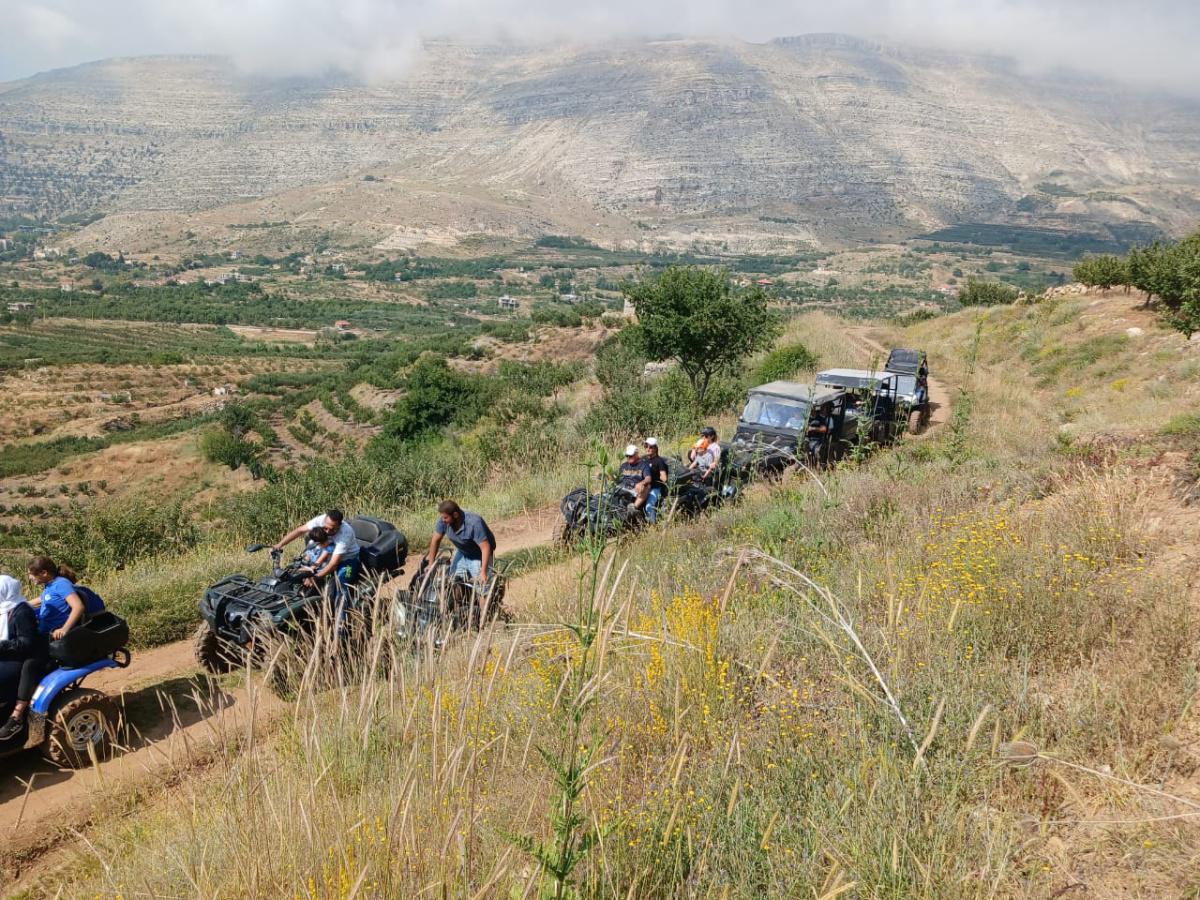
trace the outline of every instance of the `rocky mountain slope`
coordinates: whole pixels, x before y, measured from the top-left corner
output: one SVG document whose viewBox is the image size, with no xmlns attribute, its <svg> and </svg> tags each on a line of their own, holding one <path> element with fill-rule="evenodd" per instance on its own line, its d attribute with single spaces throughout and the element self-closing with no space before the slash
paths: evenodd
<svg viewBox="0 0 1200 900">
<path fill-rule="evenodd" d="M 757 230 L 793 240 L 896 235 L 964 221 L 1046 222 L 1080 226 L 1145 223 L 1168 232 L 1183 231 L 1200 215 L 1200 104 L 1134 93 L 1109 85 L 1067 78 L 1027 77 L 1003 61 L 876 45 L 845 36 L 823 35 L 754 43 L 684 40 L 534 49 L 433 44 L 406 81 L 370 87 L 334 78 L 283 81 L 243 77 L 220 58 L 168 57 L 107 60 L 0 86 L 0 204 L 10 209 L 50 213 L 98 211 L 143 215 L 148 211 L 187 213 L 243 204 L 230 220 L 259 221 L 267 214 L 337 220 L 369 242 L 384 242 L 422 216 L 455 239 L 474 233 L 520 235 L 569 226 L 611 239 L 639 237 L 635 222 L 694 229 L 702 218 L 715 234 Z M 286 198 L 270 208 L 256 202 L 274 194 Z M 310 203 L 316 185 L 325 185 L 320 204 Z"/>
</svg>

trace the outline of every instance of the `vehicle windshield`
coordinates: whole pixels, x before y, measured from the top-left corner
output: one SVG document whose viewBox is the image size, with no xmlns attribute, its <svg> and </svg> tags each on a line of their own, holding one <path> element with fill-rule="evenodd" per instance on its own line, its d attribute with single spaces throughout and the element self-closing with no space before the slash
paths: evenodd
<svg viewBox="0 0 1200 900">
<path fill-rule="evenodd" d="M 751 395 L 741 417 L 743 422 L 772 428 L 793 430 L 797 431 L 805 428 L 809 417 L 809 404 L 804 401 L 795 401 L 764 395 Z"/>
</svg>

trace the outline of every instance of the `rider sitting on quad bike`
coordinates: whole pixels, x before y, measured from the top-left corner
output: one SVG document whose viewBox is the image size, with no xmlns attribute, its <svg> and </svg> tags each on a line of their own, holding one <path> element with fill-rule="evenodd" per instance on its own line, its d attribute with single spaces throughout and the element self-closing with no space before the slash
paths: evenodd
<svg viewBox="0 0 1200 900">
<path fill-rule="evenodd" d="M 647 437 L 644 442 L 645 455 L 643 459 L 651 474 L 651 484 L 648 491 L 645 506 L 645 513 L 647 521 L 651 524 L 656 523 L 658 511 L 668 492 L 670 481 L 670 469 L 666 459 L 660 455 L 658 441 L 653 437 Z"/>
<path fill-rule="evenodd" d="M 710 426 L 706 426 L 701 430 L 699 439 L 689 452 L 690 463 L 688 468 L 698 473 L 701 481 L 707 484 L 712 484 L 720 467 L 722 455 L 722 448 L 719 442 L 716 430 Z"/>
<path fill-rule="evenodd" d="M 648 461 L 640 457 L 637 446 L 630 443 L 625 449 L 624 459 L 618 471 L 618 488 L 628 493 L 632 499 L 629 505 L 631 510 L 644 510 L 654 480 L 651 466 Z"/>
<path fill-rule="evenodd" d="M 314 579 L 323 579 L 335 574 L 334 585 L 339 602 L 344 601 L 347 595 L 347 587 L 357 580 L 361 571 L 359 543 L 352 526 L 344 520 L 344 513 L 339 509 L 334 508 L 296 528 L 274 545 L 273 550 L 281 553 L 286 546 L 302 535 L 309 534 L 319 528 L 333 541 L 332 551 L 319 566 L 315 567 L 312 573 Z"/>
</svg>

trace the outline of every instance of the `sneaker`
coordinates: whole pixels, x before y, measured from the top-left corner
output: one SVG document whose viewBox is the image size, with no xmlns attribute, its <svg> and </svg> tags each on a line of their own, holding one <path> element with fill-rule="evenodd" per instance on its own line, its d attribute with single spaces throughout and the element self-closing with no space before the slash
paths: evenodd
<svg viewBox="0 0 1200 900">
<path fill-rule="evenodd" d="M 0 742 L 8 741 L 20 734 L 23 731 L 25 723 L 23 718 L 10 717 L 0 728 Z"/>
</svg>

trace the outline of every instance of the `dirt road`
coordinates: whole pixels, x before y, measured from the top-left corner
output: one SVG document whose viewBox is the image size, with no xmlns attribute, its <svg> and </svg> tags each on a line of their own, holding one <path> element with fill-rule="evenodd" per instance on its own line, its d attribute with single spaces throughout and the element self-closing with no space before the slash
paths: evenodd
<svg viewBox="0 0 1200 900">
<path fill-rule="evenodd" d="M 929 434 L 949 421 L 952 405 L 950 392 L 942 382 L 930 377 L 928 381 L 930 400 L 930 418 L 920 434 Z M 867 329 L 861 326 L 853 326 L 847 329 L 846 334 L 850 341 L 869 351 L 881 359 L 886 359 L 890 351 L 869 335 Z"/>
</svg>

